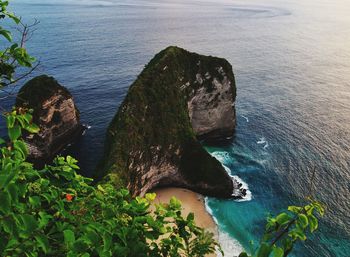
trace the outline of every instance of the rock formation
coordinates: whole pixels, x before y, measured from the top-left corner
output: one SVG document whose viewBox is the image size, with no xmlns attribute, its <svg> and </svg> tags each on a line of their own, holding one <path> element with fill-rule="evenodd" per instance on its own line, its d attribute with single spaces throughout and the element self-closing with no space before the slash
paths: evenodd
<svg viewBox="0 0 350 257">
<path fill-rule="evenodd" d="M 30 153 L 29 158 L 34 161 L 44 162 L 49 160 L 66 147 L 76 136 L 80 135 L 83 129 L 79 119 L 79 112 L 74 103 L 72 96 L 66 88 L 62 86 L 52 77 L 46 75 L 42 75 L 32 79 L 23 86 L 17 95 L 16 104 L 17 107 L 25 107 L 34 110 L 33 115 L 33 122 L 40 127 L 40 133 L 33 135 L 25 135 L 24 139 L 28 146 Z"/>
<path fill-rule="evenodd" d="M 224 59 L 192 53 L 177 47 L 169 47 L 156 55 L 149 63 L 131 86 L 125 99 L 109 127 L 106 140 L 104 157 L 97 170 L 97 178 L 112 172 L 115 183 L 120 186 L 127 186 L 134 195 L 142 195 L 154 187 L 171 186 L 183 187 L 206 195 L 220 197 L 231 197 L 234 190 L 235 185 L 220 163 L 205 150 L 196 138 L 211 139 L 232 136 L 235 126 L 235 110 L 234 106 L 236 94 L 235 82 L 231 65 Z"/>
</svg>

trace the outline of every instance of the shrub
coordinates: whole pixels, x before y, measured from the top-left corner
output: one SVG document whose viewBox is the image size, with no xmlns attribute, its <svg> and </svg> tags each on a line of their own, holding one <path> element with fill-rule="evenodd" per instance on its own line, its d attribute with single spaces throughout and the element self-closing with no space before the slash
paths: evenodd
<svg viewBox="0 0 350 257">
<path fill-rule="evenodd" d="M 25 160 L 28 153 L 26 145 L 20 138 L 23 129 L 32 133 L 38 131 L 38 127 L 31 123 L 31 114 L 21 109 L 11 111 L 6 115 L 9 143 L 0 138 L 1 151 L 0 162 L 0 256 L 7 256 L 156 256 L 203 256 L 208 253 L 212 253 L 218 245 L 213 239 L 213 234 L 195 226 L 194 215 L 190 213 L 185 219 L 181 214 L 181 203 L 173 197 L 168 204 L 157 205 L 154 212 L 150 211 L 151 202 L 155 198 L 155 194 L 148 194 L 144 197 L 131 198 L 128 191 L 124 189 L 117 189 L 109 182 L 92 186 L 92 179 L 77 174 L 77 161 L 71 157 L 57 157 L 52 165 L 47 165 L 41 170 L 37 170 Z"/>
</svg>

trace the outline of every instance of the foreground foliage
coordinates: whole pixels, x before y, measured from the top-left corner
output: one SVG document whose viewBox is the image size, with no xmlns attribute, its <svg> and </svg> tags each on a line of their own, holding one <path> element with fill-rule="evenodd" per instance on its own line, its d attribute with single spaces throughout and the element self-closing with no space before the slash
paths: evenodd
<svg viewBox="0 0 350 257">
<path fill-rule="evenodd" d="M 6 116 L 8 129 L 9 143 L 0 138 L 1 151 L 0 170 L 0 256 L 7 256 L 155 256 L 203 256 L 207 253 L 214 252 L 217 244 L 213 239 L 213 234 L 205 231 L 195 225 L 193 213 L 185 218 L 181 216 L 181 203 L 174 198 L 167 204 L 156 205 L 155 211 L 151 214 L 150 207 L 155 195 L 149 193 L 145 198 L 137 197 L 133 200 L 126 189 L 117 190 L 114 185 L 107 183 L 95 186 L 91 184 L 92 180 L 75 173 L 79 168 L 76 160 L 71 157 L 57 157 L 52 165 L 45 166 L 43 170 L 37 170 L 29 163 L 25 161 L 28 151 L 25 144 L 20 138 L 23 129 L 33 133 L 39 129 L 31 123 L 32 116 L 22 110 L 14 110 Z"/>
<path fill-rule="evenodd" d="M 259 246 L 250 257 L 284 257 L 289 255 L 298 241 L 306 241 L 308 231 L 312 233 L 318 228 L 318 222 L 317 215 L 324 216 L 324 207 L 318 202 L 309 198 L 310 204 L 303 206 L 289 206 L 287 211 L 281 213 L 275 217 L 268 217 L 264 235 L 263 236 Z M 247 253 L 243 252 L 238 257 L 248 257 Z"/>
<path fill-rule="evenodd" d="M 21 139 L 22 129 L 34 134 L 40 129 L 32 123 L 32 115 L 23 109 L 17 109 L 5 115 L 8 131 L 8 142 L 0 138 L 0 252 L 1 256 L 157 256 L 161 257 L 170 256 L 203 256 L 220 248 L 213 238 L 213 234 L 195 226 L 193 213 L 184 218 L 181 214 L 181 203 L 174 198 L 167 204 L 156 205 L 154 212 L 150 212 L 151 202 L 155 199 L 155 194 L 147 194 L 145 198 L 137 197 L 133 200 L 126 189 L 116 189 L 114 184 L 108 182 L 94 186 L 92 180 L 75 173 L 79 168 L 76 160 L 71 157 L 57 157 L 52 165 L 47 165 L 43 170 L 36 170 L 31 163 L 25 162 L 29 150 Z M 314 232 L 318 227 L 317 213 L 323 216 L 324 210 L 320 203 L 313 201 L 304 207 L 290 206 L 287 212 L 268 218 L 265 233 L 259 246 L 252 256 L 257 257 L 283 257 L 289 254 L 298 240 L 306 240 L 307 230 Z M 239 257 L 248 257 L 248 253 L 241 253 Z"/>
</svg>

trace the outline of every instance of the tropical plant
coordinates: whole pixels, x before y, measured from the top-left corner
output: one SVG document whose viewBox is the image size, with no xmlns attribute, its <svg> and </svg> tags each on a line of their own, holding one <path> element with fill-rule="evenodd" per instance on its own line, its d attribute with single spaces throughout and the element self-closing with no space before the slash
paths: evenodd
<svg viewBox="0 0 350 257">
<path fill-rule="evenodd" d="M 128 191 L 124 189 L 117 189 L 109 182 L 95 186 L 91 184 L 92 180 L 76 173 L 79 168 L 76 160 L 71 157 L 57 157 L 52 165 L 47 165 L 41 170 L 36 170 L 31 163 L 26 162 L 28 150 L 25 144 L 20 138 L 23 130 L 33 133 L 38 132 L 38 127 L 33 124 L 31 114 L 22 109 L 18 109 L 6 114 L 9 141 L 0 138 L 0 238 L 0 256 L 7 256 L 155 256 L 159 257 L 172 256 L 185 256 L 198 257 L 215 252 L 219 245 L 213 240 L 213 234 L 195 226 L 194 215 L 190 213 L 185 219 L 181 213 L 181 203 L 173 197 L 168 204 L 158 204 L 153 212 L 149 209 L 156 194 L 148 194 L 144 197 L 131 198 Z"/>
<path fill-rule="evenodd" d="M 248 255 L 246 252 L 242 252 L 238 257 L 285 257 L 289 255 L 297 241 L 305 241 L 307 238 L 308 229 L 312 234 L 318 227 L 318 222 L 317 215 L 324 216 L 324 208 L 321 203 L 310 198 L 309 199 L 310 203 L 304 206 L 289 206 L 287 211 L 281 213 L 274 217 L 268 217 L 264 235 L 263 236 L 258 248 L 254 252 L 252 255 Z"/>
</svg>

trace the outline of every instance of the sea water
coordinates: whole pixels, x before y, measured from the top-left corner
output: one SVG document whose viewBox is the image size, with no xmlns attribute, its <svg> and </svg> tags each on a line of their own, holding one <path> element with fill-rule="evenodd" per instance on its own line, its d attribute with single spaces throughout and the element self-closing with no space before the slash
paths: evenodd
<svg viewBox="0 0 350 257">
<path fill-rule="evenodd" d="M 350 75 L 350 3 L 346 0 L 241 0 L 88 0 L 12 0 L 12 8 L 29 23 L 36 17 L 40 22 L 27 45 L 29 52 L 40 60 L 41 64 L 35 74 L 46 73 L 53 76 L 71 91 L 81 112 L 81 121 L 91 127 L 85 134 L 68 152 L 78 159 L 85 175 L 91 175 L 102 152 L 106 129 L 131 84 L 149 60 L 162 49 L 170 45 L 176 45 L 203 54 L 224 57 L 233 65 L 237 86 L 237 128 L 233 138 L 223 144 L 206 147 L 211 154 L 220 160 L 232 176 L 237 176 L 249 187 L 250 197 L 244 201 L 222 200 L 211 198 L 206 199 L 207 206 L 220 227 L 220 239 L 227 256 L 235 256 L 244 248 L 248 250 L 255 248 L 263 232 L 266 216 L 277 214 L 291 204 L 302 204 L 310 191 L 311 179 L 314 169 L 313 195 L 327 206 L 326 215 L 320 222 L 320 230 L 295 249 L 294 256 L 349 257 L 350 253 Z M 12 106 L 14 98 L 2 100 L 1 105 Z"/>
</svg>

